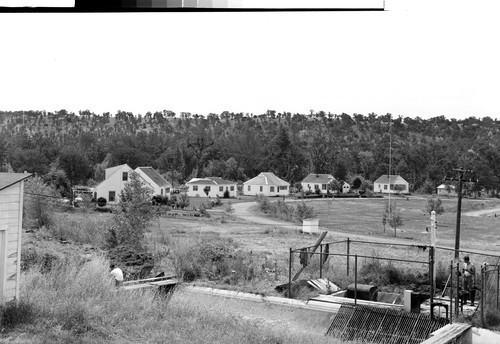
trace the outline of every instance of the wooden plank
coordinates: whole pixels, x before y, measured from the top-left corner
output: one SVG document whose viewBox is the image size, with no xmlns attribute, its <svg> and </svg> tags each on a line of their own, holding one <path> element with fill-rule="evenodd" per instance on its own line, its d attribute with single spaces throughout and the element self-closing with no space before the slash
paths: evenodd
<svg viewBox="0 0 500 344">
<path fill-rule="evenodd" d="M 0 204 L 11 203 L 15 203 L 19 204 L 19 195 L 16 191 L 16 193 L 8 194 L 2 193 L 0 197 Z"/>
<path fill-rule="evenodd" d="M 174 279 L 170 280 L 161 281 L 153 282 L 148 283 L 155 286 L 161 286 L 177 284 L 178 282 L 178 280 Z"/>
<path fill-rule="evenodd" d="M 16 182 L 16 184 L 10 186 L 0 191 L 0 194 L 2 198 L 5 196 L 16 195 L 18 199 L 19 197 L 19 186 Z"/>
<path fill-rule="evenodd" d="M 7 210 L 5 211 L 0 211 L 0 219 L 2 222 L 6 220 L 17 219 L 19 218 L 19 211 L 17 210 Z"/>
<path fill-rule="evenodd" d="M 0 213 L 10 211 L 18 211 L 19 209 L 19 199 L 18 202 L 12 202 L 4 203 L 0 203 Z"/>
<path fill-rule="evenodd" d="M 462 335 L 472 327 L 472 325 L 463 323 L 452 323 L 454 324 L 449 324 L 432 333 L 430 338 L 429 338 L 420 344 L 445 344 Z"/>
</svg>

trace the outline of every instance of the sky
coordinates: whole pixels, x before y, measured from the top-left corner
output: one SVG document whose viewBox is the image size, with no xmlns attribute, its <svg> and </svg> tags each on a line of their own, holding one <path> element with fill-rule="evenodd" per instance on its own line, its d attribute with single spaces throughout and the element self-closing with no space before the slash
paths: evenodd
<svg viewBox="0 0 500 344">
<path fill-rule="evenodd" d="M 368 115 L 371 111 L 381 115 L 390 113 L 394 116 L 430 118 L 437 116 L 462 119 L 469 116 L 499 118 L 500 50 L 498 46 L 500 28 L 498 0 L 455 1 L 441 0 L 385 0 L 386 11 L 354 12 L 130 13 L 0 13 L 0 110 L 35 110 L 56 111 L 62 109 L 74 112 L 87 109 L 96 113 L 129 111 L 135 114 L 165 110 L 205 114 L 226 111 L 259 114 L 269 110 L 296 113 L 324 112 Z"/>
</svg>

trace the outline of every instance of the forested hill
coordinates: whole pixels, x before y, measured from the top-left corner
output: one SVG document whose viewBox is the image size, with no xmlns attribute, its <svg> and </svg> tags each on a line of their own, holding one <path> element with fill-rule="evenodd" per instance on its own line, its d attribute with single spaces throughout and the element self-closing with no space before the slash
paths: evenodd
<svg viewBox="0 0 500 344">
<path fill-rule="evenodd" d="M 216 176 L 243 181 L 263 171 L 273 171 L 279 176 L 293 183 L 300 181 L 307 173 L 332 173 L 337 179 L 351 181 L 356 177 L 372 182 L 381 175 L 388 173 L 390 140 L 392 142 L 392 174 L 399 174 L 409 181 L 411 190 L 428 192 L 440 184 L 445 176 L 455 176 L 453 169 L 459 167 L 474 170 L 477 188 L 483 188 L 496 193 L 500 185 L 500 122 L 487 117 L 480 119 L 472 117 L 463 120 L 447 119 L 442 116 L 428 120 L 390 115 L 331 114 L 322 112 L 307 114 L 280 113 L 272 111 L 259 115 L 226 112 L 205 116 L 165 111 L 136 116 L 129 112 L 95 114 L 85 110 L 75 114 L 62 110 L 54 113 L 41 111 L 0 112 L 0 159 L 4 170 L 8 164 L 17 172 L 27 171 L 50 176 L 64 171 L 71 184 L 83 184 L 102 180 L 105 168 L 125 163 L 134 168 L 138 166 L 152 166 L 165 174 L 172 174 L 180 184 L 193 177 Z"/>
</svg>

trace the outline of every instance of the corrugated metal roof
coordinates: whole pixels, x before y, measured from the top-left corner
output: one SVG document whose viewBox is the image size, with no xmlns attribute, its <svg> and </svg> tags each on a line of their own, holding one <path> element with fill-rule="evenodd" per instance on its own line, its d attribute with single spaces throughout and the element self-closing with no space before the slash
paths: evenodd
<svg viewBox="0 0 500 344">
<path fill-rule="evenodd" d="M 245 182 L 244 181 L 244 185 L 263 185 L 284 186 L 289 186 L 290 184 L 276 176 L 274 173 L 270 172 L 262 172 L 257 176 Z"/>
<path fill-rule="evenodd" d="M 332 336 L 343 341 L 353 341 L 363 343 L 370 343 L 393 344 L 399 343 L 416 344 L 420 343 L 429 337 L 431 333 L 446 325 L 449 321 L 444 318 L 440 318 L 432 319 L 430 315 L 426 314 L 409 313 L 401 310 L 368 306 L 343 304 L 336 315 L 329 328 L 326 335 Z"/>
<path fill-rule="evenodd" d="M 170 183 L 154 169 L 151 167 L 139 167 L 136 169 L 139 169 L 153 181 L 157 186 L 162 187 L 171 187 Z"/>
<path fill-rule="evenodd" d="M 389 184 L 393 184 L 397 182 L 397 181 L 402 182 L 407 182 L 399 175 L 383 175 L 377 179 L 374 183 Z"/>
<path fill-rule="evenodd" d="M 336 179 L 330 174 L 319 174 L 311 173 L 302 180 L 302 183 L 308 183 L 327 184 L 331 182 L 331 181 Z"/>
<path fill-rule="evenodd" d="M 0 175 L 0 190 L 2 190 L 19 182 L 31 176 L 31 174 L 27 173 L 13 173 L 1 172 Z"/>
</svg>

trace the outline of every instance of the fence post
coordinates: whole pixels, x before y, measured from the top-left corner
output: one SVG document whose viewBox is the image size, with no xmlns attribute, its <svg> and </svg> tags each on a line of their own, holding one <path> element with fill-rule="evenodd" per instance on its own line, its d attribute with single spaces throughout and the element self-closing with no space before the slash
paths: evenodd
<svg viewBox="0 0 500 344">
<path fill-rule="evenodd" d="M 292 298 L 291 291 L 291 282 L 292 276 L 291 278 L 292 270 L 292 249 L 290 246 L 289 251 L 289 275 L 288 292 L 288 298 Z"/>
<path fill-rule="evenodd" d="M 347 270 L 347 276 L 349 276 L 349 269 L 350 253 L 350 240 L 351 239 L 347 238 L 347 260 L 346 264 Z"/>
<path fill-rule="evenodd" d="M 499 301 L 500 283 L 500 265 L 497 265 L 497 280 L 496 297 L 496 308 L 498 312 L 499 306 Z"/>
<path fill-rule="evenodd" d="M 321 243 L 320 248 L 320 253 L 319 257 L 320 261 L 320 278 L 322 278 L 323 261 L 323 251 L 322 246 L 323 246 Z"/>
<path fill-rule="evenodd" d="M 357 279 L 358 281 L 357 272 L 357 253 L 355 256 L 355 266 L 354 264 L 355 272 L 355 288 L 354 292 L 355 302 L 355 307 L 357 304 Z"/>
<path fill-rule="evenodd" d="M 434 319 L 434 314 L 432 304 L 433 306 L 434 288 L 434 273 L 433 275 L 434 269 L 434 247 L 431 246 L 429 250 L 429 272 L 428 277 L 429 275 L 430 289 L 430 293 L 431 319 Z"/>
<path fill-rule="evenodd" d="M 486 276 L 484 267 L 481 267 L 481 324 L 483 328 L 485 328 L 484 307 L 484 299 L 486 296 L 485 285 L 486 287 L 485 278 Z"/>
<path fill-rule="evenodd" d="M 450 323 L 453 323 L 453 283 L 453 261 L 451 261 L 450 266 L 450 313 L 449 311 L 450 317 Z"/>
</svg>

